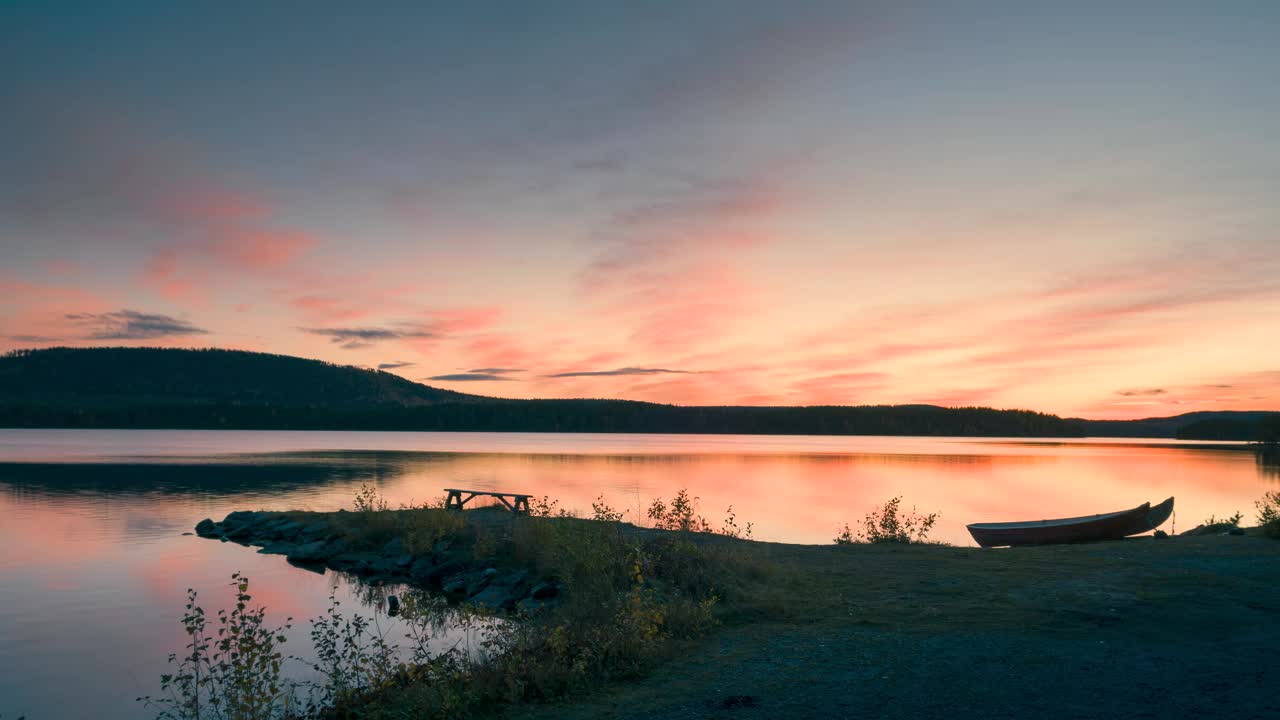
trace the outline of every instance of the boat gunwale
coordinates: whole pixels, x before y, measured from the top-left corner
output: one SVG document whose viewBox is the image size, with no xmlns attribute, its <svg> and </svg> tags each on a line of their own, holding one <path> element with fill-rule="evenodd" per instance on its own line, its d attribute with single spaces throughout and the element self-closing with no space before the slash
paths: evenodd
<svg viewBox="0 0 1280 720">
<path fill-rule="evenodd" d="M 1083 524 L 1100 520 L 1113 518 L 1141 511 L 1149 511 L 1150 503 L 1145 503 L 1134 508 L 1107 513 L 1085 516 L 1027 521 L 1001 522 L 991 523 L 976 523 L 967 525 L 967 529 L 990 530 L 1011 530 L 1035 528 L 1062 527 Z"/>
</svg>

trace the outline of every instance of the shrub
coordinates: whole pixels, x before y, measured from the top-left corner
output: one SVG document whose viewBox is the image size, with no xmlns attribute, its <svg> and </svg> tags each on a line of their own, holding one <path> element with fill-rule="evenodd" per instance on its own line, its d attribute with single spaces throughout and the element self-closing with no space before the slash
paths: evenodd
<svg viewBox="0 0 1280 720">
<path fill-rule="evenodd" d="M 883 506 L 875 508 L 865 516 L 862 529 L 855 532 L 846 524 L 843 530 L 833 541 L 837 544 L 870 543 L 898 543 L 905 544 L 926 542 L 929 533 L 939 517 L 938 513 L 923 515 L 917 514 L 914 507 L 909 514 L 901 509 L 901 495 L 887 501 Z"/>
<path fill-rule="evenodd" d="M 1242 513 L 1237 512 L 1233 515 L 1226 518 L 1218 518 L 1214 515 L 1211 515 L 1200 525 L 1204 527 L 1221 526 L 1229 525 L 1232 526 L 1238 526 L 1243 517 Z"/>
<path fill-rule="evenodd" d="M 647 512 L 648 518 L 652 521 L 654 529 L 688 532 L 711 532 L 711 527 L 704 517 L 697 514 L 696 507 L 699 497 L 690 498 L 686 489 L 681 489 L 668 505 L 659 498 L 654 500 Z"/>
<path fill-rule="evenodd" d="M 858 541 L 847 522 L 841 531 L 833 540 L 836 545 L 846 545 L 853 544 Z"/>
<path fill-rule="evenodd" d="M 380 494 L 376 487 L 366 484 L 365 483 L 357 493 L 353 502 L 354 510 L 361 513 L 369 513 L 386 511 L 390 508 L 387 502 Z"/>
<path fill-rule="evenodd" d="M 190 588 L 182 622 L 188 641 L 188 654 L 179 659 L 176 653 L 169 655 L 169 662 L 177 666 L 176 672 L 161 676 L 161 690 L 168 696 L 160 698 L 139 698 L 146 706 L 159 708 L 158 718 L 169 720 L 263 720 L 288 716 L 294 712 L 295 701 L 292 687 L 286 687 L 281 678 L 282 654 L 279 647 L 286 642 L 284 631 L 290 627 L 291 617 L 283 627 L 270 628 L 265 625 L 265 607 L 250 608 L 249 579 L 237 573 L 231 576 L 236 602 L 232 611 L 219 610 L 215 635 L 210 636 L 205 611 L 197 604 L 197 592 Z"/>
<path fill-rule="evenodd" d="M 621 522 L 625 512 L 613 508 L 607 504 L 603 496 L 601 494 L 596 500 L 592 502 L 592 508 L 593 512 L 592 519 L 601 522 Z"/>
<path fill-rule="evenodd" d="M 753 523 L 747 522 L 744 527 L 739 527 L 736 521 L 736 515 L 731 504 L 727 509 L 720 533 L 725 536 L 735 538 L 744 538 L 751 539 L 753 531 Z"/>
<path fill-rule="evenodd" d="M 1280 520 L 1280 490 L 1275 490 L 1266 492 L 1262 499 L 1255 502 L 1258 513 L 1258 520 L 1261 525 L 1265 525 Z"/>
</svg>

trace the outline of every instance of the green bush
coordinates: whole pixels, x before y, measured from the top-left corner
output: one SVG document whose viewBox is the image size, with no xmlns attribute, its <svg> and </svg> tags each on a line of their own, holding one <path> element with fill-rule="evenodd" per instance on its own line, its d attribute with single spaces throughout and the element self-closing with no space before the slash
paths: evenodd
<svg viewBox="0 0 1280 720">
<path fill-rule="evenodd" d="M 1280 490 L 1274 490 L 1264 494 L 1263 498 L 1255 502 L 1258 513 L 1258 521 L 1262 526 L 1280 520 Z"/>
<path fill-rule="evenodd" d="M 862 529 L 854 532 L 847 523 L 834 540 L 835 544 L 874 543 L 895 543 L 906 544 L 927 542 L 928 535 L 939 517 L 938 513 L 923 515 L 916 513 L 914 507 L 909 513 L 901 509 L 902 496 L 897 496 L 871 511 L 865 516 Z"/>
<path fill-rule="evenodd" d="M 265 607 L 250 608 L 249 579 L 237 573 L 231 576 L 236 602 L 232 611 L 219 610 L 215 632 L 211 636 L 205 612 L 197 603 L 197 592 L 190 588 L 182 622 L 188 641 L 188 654 L 180 658 L 174 653 L 169 656 L 169 662 L 177 666 L 175 672 L 161 676 L 161 691 L 167 695 L 161 698 L 139 697 L 145 706 L 159 709 L 157 717 L 166 720 L 266 720 L 291 716 L 297 711 L 293 688 L 282 681 L 282 646 L 286 641 L 284 631 L 290 627 L 291 618 L 283 627 L 271 628 L 265 625 Z"/>
</svg>

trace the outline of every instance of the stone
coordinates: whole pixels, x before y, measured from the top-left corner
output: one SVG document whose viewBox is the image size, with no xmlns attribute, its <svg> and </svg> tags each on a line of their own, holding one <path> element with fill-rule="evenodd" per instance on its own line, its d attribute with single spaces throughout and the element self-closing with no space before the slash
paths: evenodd
<svg viewBox="0 0 1280 720">
<path fill-rule="evenodd" d="M 257 551 L 261 554 L 276 554 L 289 555 L 296 547 L 295 543 L 280 541 L 272 541 L 265 544 L 262 548 Z"/>
<path fill-rule="evenodd" d="M 419 557 L 413 563 L 407 573 L 416 580 L 426 581 L 435 565 L 434 561 L 429 557 Z"/>
<path fill-rule="evenodd" d="M 255 531 L 252 525 L 239 525 L 233 527 L 224 534 L 227 539 L 239 541 L 246 541 L 255 536 Z"/>
<path fill-rule="evenodd" d="M 446 578 L 466 568 L 462 563 L 452 560 L 446 560 L 446 561 L 432 568 L 426 577 L 424 578 L 427 583 L 433 585 L 444 582 Z"/>
<path fill-rule="evenodd" d="M 254 525 L 264 521 L 266 513 L 254 511 L 236 511 L 228 514 L 222 523 L 224 527 L 238 527 Z"/>
<path fill-rule="evenodd" d="M 200 521 L 195 527 L 195 532 L 202 537 L 215 537 L 221 534 L 218 525 L 208 518 Z"/>
<path fill-rule="evenodd" d="M 314 541 L 312 542 L 296 545 L 287 553 L 288 559 L 295 562 L 308 563 L 322 562 L 326 560 L 331 556 L 329 543 L 322 541 Z"/>
<path fill-rule="evenodd" d="M 411 554 L 405 553 L 394 559 L 394 565 L 400 568 L 409 568 L 415 563 L 415 557 Z"/>
<path fill-rule="evenodd" d="M 342 552 L 332 557 L 331 562 L 335 567 L 339 569 L 368 572 L 375 564 L 381 561 L 381 556 L 366 552 Z"/>
<path fill-rule="evenodd" d="M 552 582 L 546 581 L 535 584 L 530 593 L 530 597 L 535 600 L 549 600 L 557 597 L 560 591 L 558 585 Z"/>
<path fill-rule="evenodd" d="M 382 549 L 382 554 L 390 556 L 398 556 L 406 552 L 406 550 L 402 538 L 396 537 L 386 543 Z"/>
<path fill-rule="evenodd" d="M 525 613 L 535 613 L 541 610 L 553 607 L 557 604 L 554 600 L 540 600 L 530 597 L 519 601 L 515 604 L 515 608 L 519 611 Z"/>
<path fill-rule="evenodd" d="M 489 586 L 496 575 L 496 570 L 493 574 L 489 574 L 487 570 L 480 573 L 472 575 L 467 584 L 466 593 L 466 597 L 473 597 Z"/>
<path fill-rule="evenodd" d="M 1169 536 L 1165 531 L 1161 530 L 1156 530 L 1153 534 L 1154 539 L 1167 539 Z"/>
<path fill-rule="evenodd" d="M 445 581 L 442 585 L 442 590 L 447 597 L 456 600 L 467 597 L 468 578 L 460 574 Z"/>
<path fill-rule="evenodd" d="M 300 535 L 310 539 L 318 539 L 328 535 L 328 529 L 326 525 L 319 523 L 315 523 L 306 526 L 300 531 Z"/>
<path fill-rule="evenodd" d="M 492 609 L 503 609 L 508 610 L 514 608 L 517 598 L 513 597 L 511 588 L 506 586 L 491 584 L 468 599 L 470 603 Z"/>
<path fill-rule="evenodd" d="M 274 530 L 278 539 L 293 539 L 298 536 L 302 528 L 301 524 L 293 520 L 285 519 L 274 526 Z"/>
</svg>

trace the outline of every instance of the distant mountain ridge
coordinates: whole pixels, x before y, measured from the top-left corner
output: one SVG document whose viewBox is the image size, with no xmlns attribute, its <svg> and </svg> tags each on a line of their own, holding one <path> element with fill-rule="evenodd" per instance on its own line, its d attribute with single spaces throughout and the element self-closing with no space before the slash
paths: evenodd
<svg viewBox="0 0 1280 720">
<path fill-rule="evenodd" d="M 143 348 L 52 348 L 12 352 L 0 357 L 0 427 L 319 429 L 571 432 L 1058 437 L 1174 437 L 1198 429 L 1239 437 L 1213 437 L 1207 439 L 1245 439 L 1255 425 L 1274 412 L 1192 413 L 1175 417 L 1127 421 L 1072 420 L 1033 411 L 983 408 L 945 408 L 931 405 L 778 407 L 678 406 L 621 400 L 579 399 L 551 400 L 509 400 L 455 392 L 416 383 L 389 373 L 289 356 L 230 350 L 198 350 Z"/>
</svg>

